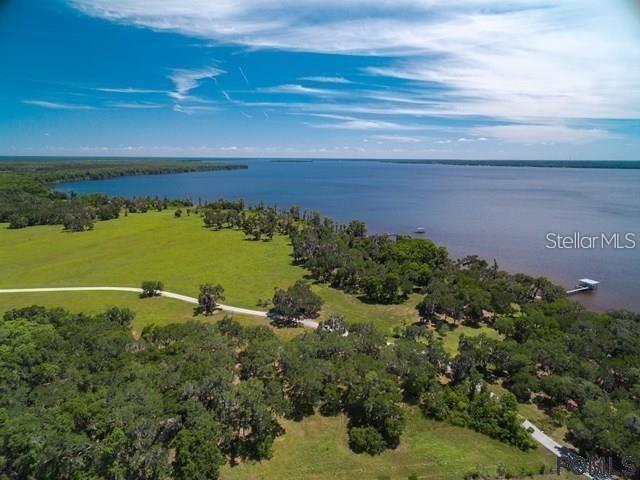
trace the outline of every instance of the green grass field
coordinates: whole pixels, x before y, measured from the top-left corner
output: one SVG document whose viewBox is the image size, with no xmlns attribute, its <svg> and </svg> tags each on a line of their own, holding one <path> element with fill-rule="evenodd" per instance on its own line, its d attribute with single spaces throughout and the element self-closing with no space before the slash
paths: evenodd
<svg viewBox="0 0 640 480">
<path fill-rule="evenodd" d="M 433 480 L 462 479 L 466 473 L 477 470 L 489 474 L 496 474 L 500 464 L 512 473 L 531 472 L 538 473 L 543 466 L 548 471 L 555 466 L 555 458 L 539 449 L 525 453 L 472 431 L 443 423 L 425 419 L 416 408 L 407 408 L 407 427 L 399 447 L 395 450 L 373 457 L 366 454 L 354 454 L 348 447 L 346 419 L 342 416 L 328 418 L 317 415 L 299 422 L 283 421 L 286 434 L 276 440 L 273 458 L 269 461 L 242 464 L 235 467 L 225 467 L 221 477 L 226 480 L 293 479 L 307 480 L 334 479 L 406 479 L 413 473 L 419 478 Z"/>
<path fill-rule="evenodd" d="M 278 236 L 271 242 L 248 242 L 240 231 L 210 231 L 203 227 L 201 218 L 195 215 L 176 219 L 170 211 L 134 215 L 107 222 L 96 222 L 95 230 L 81 233 L 64 233 L 59 226 L 43 226 L 11 231 L 0 224 L 0 288 L 58 287 L 65 286 L 122 286 L 139 287 L 142 280 L 162 280 L 169 291 L 196 296 L 200 283 L 220 283 L 225 287 L 227 304 L 260 310 L 260 300 L 270 299 L 276 287 L 285 288 L 304 276 L 306 271 L 290 263 L 291 248 L 286 237 Z M 374 321 L 383 328 L 390 328 L 394 325 L 417 320 L 416 296 L 403 305 L 385 306 L 367 305 L 354 297 L 323 285 L 315 285 L 314 289 L 325 299 L 323 318 L 332 313 L 344 314 L 350 321 Z M 93 306 L 102 298 L 91 294 L 73 295 L 64 293 L 52 293 L 38 297 L 42 303 L 74 306 L 78 300 Z M 140 312 L 140 320 L 153 314 L 135 302 L 129 307 Z M 179 319 L 185 318 L 180 306 L 171 305 L 165 308 L 174 310 Z M 171 317 L 172 313 L 158 310 L 157 318 Z M 13 300 L 0 295 L 0 307 Z"/>
</svg>

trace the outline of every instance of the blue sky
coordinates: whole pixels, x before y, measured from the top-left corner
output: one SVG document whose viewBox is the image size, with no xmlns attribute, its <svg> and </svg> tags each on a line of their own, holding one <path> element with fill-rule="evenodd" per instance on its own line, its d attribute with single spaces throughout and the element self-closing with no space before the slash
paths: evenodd
<svg viewBox="0 0 640 480">
<path fill-rule="evenodd" d="M 640 9 L 628 0 L 297 0 L 0 0 L 0 155 L 277 156 L 403 158 L 640 159 Z"/>
</svg>

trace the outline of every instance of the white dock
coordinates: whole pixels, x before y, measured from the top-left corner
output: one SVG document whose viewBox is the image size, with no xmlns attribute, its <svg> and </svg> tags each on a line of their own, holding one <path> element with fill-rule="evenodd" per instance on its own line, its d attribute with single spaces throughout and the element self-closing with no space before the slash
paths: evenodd
<svg viewBox="0 0 640 480">
<path fill-rule="evenodd" d="M 587 278 L 579 280 L 577 285 L 573 289 L 566 291 L 567 295 L 570 295 L 582 292 L 596 290 L 601 282 Z"/>
</svg>

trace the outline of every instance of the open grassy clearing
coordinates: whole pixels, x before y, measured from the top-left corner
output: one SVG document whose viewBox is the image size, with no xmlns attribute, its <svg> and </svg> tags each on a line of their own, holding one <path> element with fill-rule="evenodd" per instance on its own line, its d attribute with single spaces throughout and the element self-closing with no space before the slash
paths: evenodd
<svg viewBox="0 0 640 480">
<path fill-rule="evenodd" d="M 437 334 L 443 341 L 443 345 L 448 354 L 455 355 L 457 352 L 460 338 L 463 334 L 467 337 L 475 337 L 484 334 L 490 338 L 497 339 L 502 339 L 502 336 L 494 329 L 484 325 L 477 327 L 473 327 L 465 325 L 455 325 L 446 324 L 438 328 Z"/>
<path fill-rule="evenodd" d="M 95 230 L 75 234 L 62 232 L 59 226 L 33 227 L 21 230 L 11 230 L 0 224 L 0 288 L 17 288 L 71 286 L 123 286 L 138 287 L 143 280 L 162 280 L 167 290 L 196 297 L 200 283 L 220 283 L 225 287 L 228 305 L 262 310 L 261 301 L 270 299 L 276 287 L 287 287 L 305 275 L 305 270 L 291 264 L 290 254 L 291 248 L 286 237 L 278 236 L 271 242 L 246 241 L 242 232 L 227 230 L 211 231 L 203 227 L 201 218 L 195 215 L 175 219 L 172 211 L 130 215 L 116 220 L 96 223 Z M 413 322 L 418 319 L 415 307 L 417 296 L 402 305 L 387 306 L 367 305 L 355 297 L 323 285 L 314 285 L 325 301 L 323 318 L 332 313 L 344 314 L 350 321 L 373 321 L 385 329 L 404 322 Z M 67 305 L 73 307 L 74 301 Z"/>
<path fill-rule="evenodd" d="M 325 285 L 313 285 L 312 289 L 324 299 L 325 303 L 320 319 L 324 319 L 331 314 L 336 313 L 342 314 L 351 322 L 363 322 L 372 321 L 386 333 L 390 333 L 394 326 L 419 322 L 419 317 L 416 307 L 421 298 L 419 294 L 412 295 L 405 303 L 398 305 L 376 305 L 364 303 L 358 298 Z"/>
<path fill-rule="evenodd" d="M 302 270 L 290 264 L 287 238 L 279 237 L 268 243 L 245 241 L 242 233 L 233 231 L 210 232 L 203 227 L 201 218 L 194 216 L 176 219 L 170 211 L 134 215 L 107 222 L 98 222 L 93 231 L 78 233 L 65 233 L 57 226 L 32 227 L 24 230 L 0 229 L 0 262 L 3 272 L 0 281 L 0 287 L 73 286 L 115 285 L 138 287 L 143 279 L 162 280 L 167 290 L 195 296 L 201 283 L 218 282 L 225 286 L 229 303 L 240 306 L 255 308 L 259 298 L 270 297 L 275 286 L 285 287 L 303 275 Z"/>
<path fill-rule="evenodd" d="M 511 472 L 532 471 L 539 472 L 543 465 L 548 470 L 555 467 L 555 458 L 540 448 L 526 453 L 469 430 L 425 419 L 416 408 L 407 408 L 407 427 L 399 447 L 395 450 L 373 457 L 366 454 L 355 454 L 348 447 L 346 419 L 342 416 L 328 418 L 317 415 L 299 422 L 283 421 L 287 433 L 276 440 L 273 459 L 265 462 L 248 463 L 235 467 L 225 467 L 221 478 L 228 480 L 286 479 L 377 479 L 382 478 L 405 479 L 413 473 L 421 479 L 462 479 L 466 473 L 476 470 L 495 474 L 500 464 Z"/>
</svg>

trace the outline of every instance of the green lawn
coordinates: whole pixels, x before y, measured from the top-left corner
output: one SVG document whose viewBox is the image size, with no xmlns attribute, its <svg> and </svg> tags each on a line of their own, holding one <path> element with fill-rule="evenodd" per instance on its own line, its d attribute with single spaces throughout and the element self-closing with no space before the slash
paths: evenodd
<svg viewBox="0 0 640 480">
<path fill-rule="evenodd" d="M 228 305 L 265 310 L 257 304 L 262 300 L 271 298 L 276 287 L 287 287 L 305 275 L 305 270 L 291 264 L 291 248 L 287 237 L 278 236 L 271 242 L 246 241 L 242 232 L 228 230 L 212 231 L 203 227 L 201 218 L 195 215 L 175 219 L 172 211 L 131 215 L 107 222 L 97 222 L 93 231 L 78 233 L 64 233 L 59 226 L 42 226 L 12 231 L 0 224 L 0 288 L 15 288 L 73 286 L 124 286 L 139 287 L 142 280 L 162 280 L 167 290 L 196 297 L 199 285 L 206 282 L 220 283 L 225 287 Z M 374 321 L 385 330 L 399 323 L 417 321 L 415 305 L 419 300 L 415 296 L 403 305 L 385 306 L 367 305 L 355 297 L 322 285 L 315 285 L 314 289 L 325 299 L 323 318 L 332 313 L 344 314 L 350 321 Z M 75 306 L 76 302 L 86 302 L 87 306 L 100 305 L 101 294 L 76 296 L 53 292 L 36 298 L 42 303 L 54 302 L 61 306 Z M 140 309 L 139 317 L 155 315 L 159 317 L 184 319 L 191 307 L 171 305 L 164 312 L 147 312 L 136 303 L 134 310 Z M 0 305 L 8 300 L 0 297 Z"/>
<path fill-rule="evenodd" d="M 286 237 L 276 237 L 273 242 L 246 242 L 242 233 L 234 231 L 211 232 L 203 228 L 201 217 L 193 216 L 176 219 L 171 211 L 133 215 L 108 222 L 97 222 L 94 231 L 79 233 L 64 233 L 59 226 L 32 227 L 20 230 L 0 229 L 0 264 L 2 268 L 0 288 L 19 287 L 116 285 L 138 287 L 143 280 L 162 280 L 167 290 L 195 296 L 201 283 L 210 282 L 223 284 L 227 292 L 227 301 L 234 305 L 255 308 L 259 297 L 272 297 L 274 286 L 285 287 L 303 275 L 303 270 L 291 265 Z"/>
<path fill-rule="evenodd" d="M 475 337 L 484 334 L 491 338 L 498 339 L 502 339 L 502 336 L 494 329 L 484 325 L 478 327 L 474 327 L 463 325 L 458 326 L 448 325 L 444 325 L 438 329 L 438 334 L 443 341 L 443 345 L 445 349 L 449 354 L 453 355 L 457 354 L 460 337 L 464 334 L 467 337 Z"/>
<path fill-rule="evenodd" d="M 325 285 L 314 285 L 312 289 L 326 301 L 320 318 L 322 319 L 333 313 L 343 314 L 350 322 L 363 322 L 372 321 L 386 333 L 390 333 L 391 329 L 397 325 L 414 323 L 419 321 L 419 316 L 416 307 L 420 300 L 420 295 L 412 295 L 405 303 L 398 305 L 375 305 L 364 303 L 355 296 L 349 295 Z"/>
<path fill-rule="evenodd" d="M 307 480 L 378 479 L 382 478 L 405 479 L 413 473 L 421 479 L 462 479 L 465 474 L 474 470 L 495 474 L 499 465 L 503 465 L 510 472 L 539 472 L 543 465 L 549 470 L 555 466 L 555 458 L 539 449 L 526 453 L 469 430 L 426 419 L 414 408 L 407 408 L 407 427 L 399 447 L 395 450 L 373 457 L 366 454 L 354 454 L 348 447 L 346 419 L 342 416 L 328 418 L 317 415 L 299 422 L 283 421 L 287 433 L 276 440 L 273 458 L 268 461 L 244 464 L 234 467 L 225 467 L 222 474 L 223 480 L 294 479 Z"/>
</svg>

